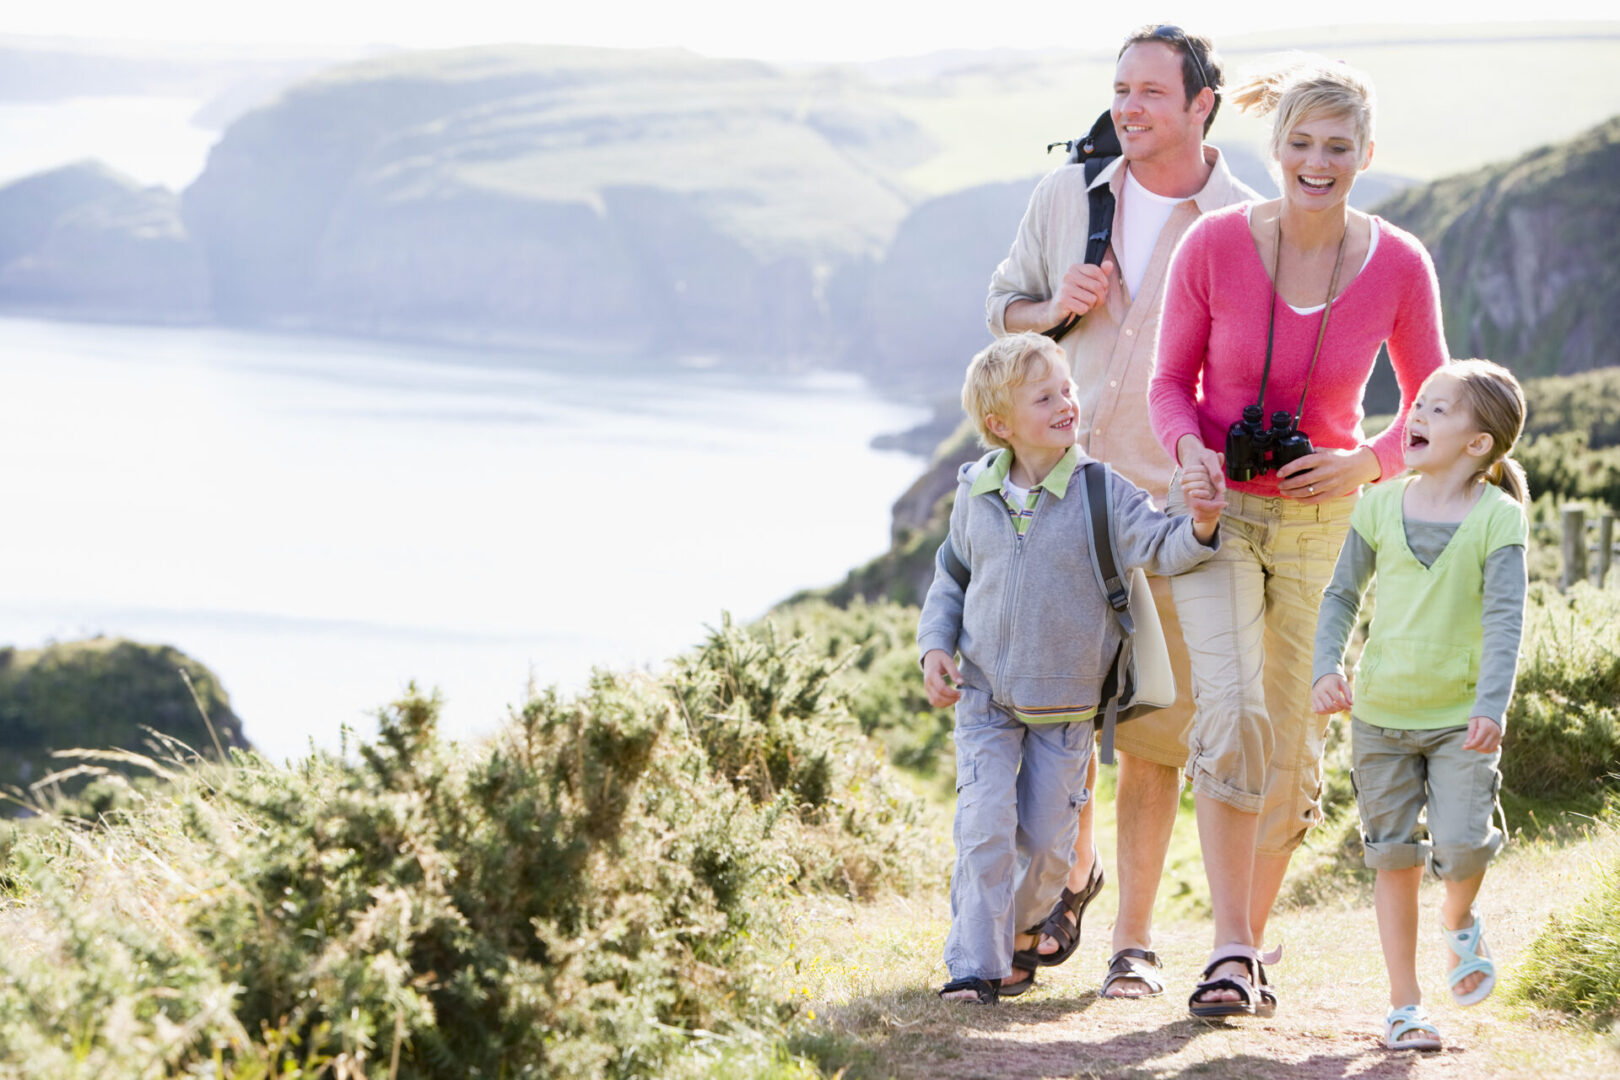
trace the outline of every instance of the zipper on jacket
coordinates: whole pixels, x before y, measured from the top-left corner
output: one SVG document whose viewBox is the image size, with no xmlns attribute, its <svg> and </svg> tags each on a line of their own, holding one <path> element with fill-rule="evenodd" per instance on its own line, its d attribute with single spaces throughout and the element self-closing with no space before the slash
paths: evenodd
<svg viewBox="0 0 1620 1080">
<path fill-rule="evenodd" d="M 1008 577 L 1006 595 L 1003 602 L 1001 624 L 997 631 L 1001 642 L 992 682 L 996 688 L 1002 687 L 1005 677 L 1005 669 L 1011 646 L 1010 634 L 1016 602 L 1017 588 L 1021 576 L 1024 547 L 1051 493 L 1044 491 L 1038 500 L 1023 534 L 1019 534 L 1000 494 L 995 496 L 1001 503 L 1002 516 L 1014 533 L 1014 546 L 1011 572 Z M 1002 703 L 1010 709 L 1014 703 L 1008 701 Z"/>
</svg>

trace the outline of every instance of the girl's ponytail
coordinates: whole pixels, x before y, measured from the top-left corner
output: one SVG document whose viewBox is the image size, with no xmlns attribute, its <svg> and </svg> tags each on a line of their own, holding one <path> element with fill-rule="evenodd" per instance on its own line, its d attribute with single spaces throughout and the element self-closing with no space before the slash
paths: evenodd
<svg viewBox="0 0 1620 1080">
<path fill-rule="evenodd" d="M 1525 471 L 1521 465 L 1510 456 L 1504 455 L 1486 470 L 1485 479 L 1500 488 L 1522 505 L 1528 503 L 1528 485 Z"/>
</svg>

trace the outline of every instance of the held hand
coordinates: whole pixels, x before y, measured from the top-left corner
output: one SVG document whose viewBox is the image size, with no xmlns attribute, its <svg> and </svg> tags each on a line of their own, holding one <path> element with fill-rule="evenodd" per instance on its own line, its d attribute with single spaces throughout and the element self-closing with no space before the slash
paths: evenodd
<svg viewBox="0 0 1620 1080">
<path fill-rule="evenodd" d="M 1212 472 L 1206 461 L 1201 458 L 1182 470 L 1181 483 L 1182 492 L 1187 509 L 1196 524 L 1215 524 L 1226 507 L 1225 496 L 1226 489 L 1223 469 L 1218 463 Z"/>
<path fill-rule="evenodd" d="M 1330 673 L 1317 680 L 1311 691 L 1311 700 L 1313 711 L 1318 714 L 1327 714 L 1349 710 L 1353 703 L 1353 696 L 1348 682 L 1342 674 Z"/>
<path fill-rule="evenodd" d="M 1057 294 L 1052 299 L 1054 321 L 1059 324 L 1071 315 L 1082 316 L 1105 301 L 1114 264 L 1111 258 L 1106 258 L 1101 267 L 1084 263 L 1073 264 L 1065 274 Z"/>
<path fill-rule="evenodd" d="M 1504 731 L 1491 717 L 1475 716 L 1470 718 L 1463 749 L 1477 751 L 1483 753 L 1492 753 L 1500 747 Z"/>
<path fill-rule="evenodd" d="M 1278 470 L 1279 492 L 1282 496 L 1309 503 L 1316 503 L 1350 494 L 1364 484 L 1379 479 L 1381 467 L 1373 451 L 1365 446 L 1353 450 L 1321 449 L 1289 463 Z"/>
<path fill-rule="evenodd" d="M 934 649 L 926 653 L 923 659 L 925 693 L 930 703 L 936 707 L 946 707 L 960 700 L 961 694 L 957 687 L 961 682 L 960 672 L 953 658 L 940 649 Z"/>
</svg>

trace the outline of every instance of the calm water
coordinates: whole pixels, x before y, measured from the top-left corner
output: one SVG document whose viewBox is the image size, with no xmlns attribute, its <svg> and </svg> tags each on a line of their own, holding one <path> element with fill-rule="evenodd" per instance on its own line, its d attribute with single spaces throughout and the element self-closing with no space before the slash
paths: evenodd
<svg viewBox="0 0 1620 1080">
<path fill-rule="evenodd" d="M 530 681 L 577 686 L 593 667 L 653 664 L 697 640 L 725 609 L 750 619 L 796 588 L 829 582 L 886 548 L 889 504 L 921 471 L 918 458 L 869 449 L 871 437 L 917 423 L 922 411 L 881 400 L 852 378 L 754 376 L 710 370 L 647 371 L 628 364 L 202 330 L 137 329 L 0 319 L 0 599 L 0 642 L 28 646 L 100 633 L 174 644 L 218 672 L 251 739 L 277 757 L 337 744 L 343 724 L 365 736 L 375 729 L 369 714 L 414 680 L 444 691 L 447 730 L 464 735 L 493 729 Z"/>
</svg>

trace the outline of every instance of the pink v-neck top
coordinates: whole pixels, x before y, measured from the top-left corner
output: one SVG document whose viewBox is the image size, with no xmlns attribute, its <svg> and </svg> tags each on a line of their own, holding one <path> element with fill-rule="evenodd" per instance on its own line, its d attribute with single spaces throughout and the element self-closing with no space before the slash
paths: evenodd
<svg viewBox="0 0 1620 1080">
<path fill-rule="evenodd" d="M 1376 251 L 1332 304 L 1332 313 L 1299 424 L 1317 449 L 1371 447 L 1380 462 L 1382 479 L 1394 477 L 1404 469 L 1404 423 L 1423 378 L 1447 361 L 1436 274 L 1428 254 L 1416 237 L 1374 216 L 1379 235 Z M 1172 456 L 1182 435 L 1197 434 L 1209 448 L 1224 451 L 1226 431 L 1258 397 L 1265 357 L 1272 285 L 1251 236 L 1245 206 L 1237 205 L 1206 214 L 1189 229 L 1171 262 L 1153 377 L 1148 392 L 1150 419 L 1156 435 Z M 1298 408 L 1323 312 L 1300 315 L 1279 299 L 1270 375 L 1263 402 L 1268 424 L 1271 411 Z M 1362 429 L 1364 391 L 1381 345 L 1386 344 L 1402 395 L 1399 414 L 1387 430 L 1368 441 Z M 1271 470 L 1251 482 L 1228 482 L 1233 489 L 1266 496 L 1278 495 L 1277 474 Z"/>
</svg>

